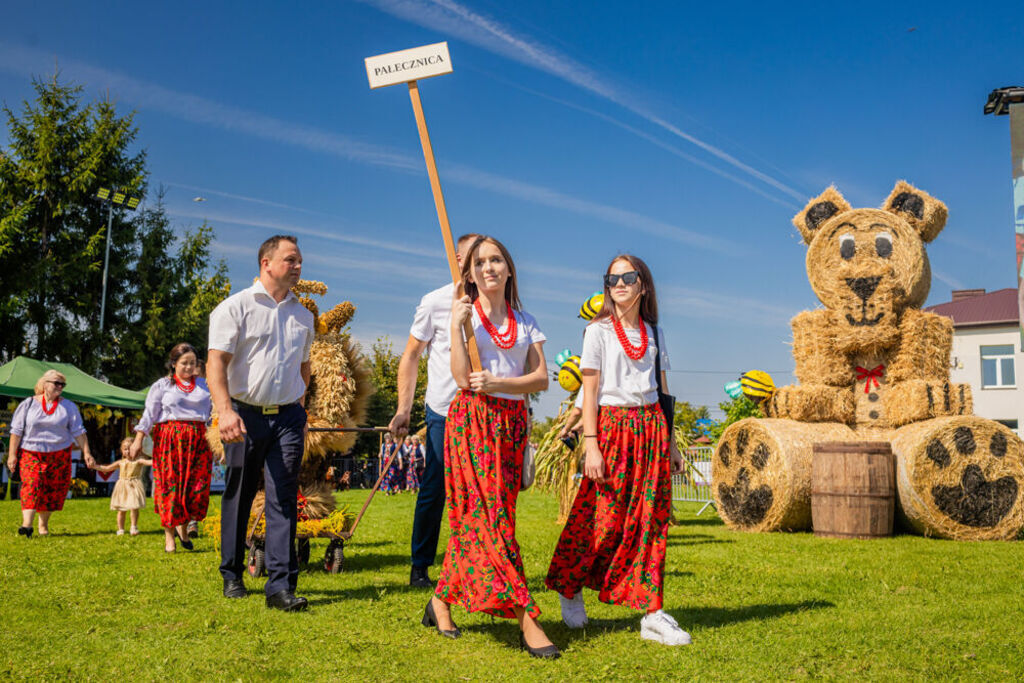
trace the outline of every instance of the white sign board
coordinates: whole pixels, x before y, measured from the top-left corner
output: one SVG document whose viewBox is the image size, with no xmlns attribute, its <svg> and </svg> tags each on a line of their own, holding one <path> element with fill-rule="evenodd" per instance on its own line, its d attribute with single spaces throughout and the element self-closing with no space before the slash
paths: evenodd
<svg viewBox="0 0 1024 683">
<path fill-rule="evenodd" d="M 371 89 L 447 74 L 453 71 L 446 41 L 420 47 L 369 57 L 364 60 Z"/>
</svg>

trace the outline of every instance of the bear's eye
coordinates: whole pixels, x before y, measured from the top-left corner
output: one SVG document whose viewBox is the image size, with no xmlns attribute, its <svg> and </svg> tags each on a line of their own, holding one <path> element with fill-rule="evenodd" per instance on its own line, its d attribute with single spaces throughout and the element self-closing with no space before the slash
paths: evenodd
<svg viewBox="0 0 1024 683">
<path fill-rule="evenodd" d="M 890 234 L 886 232 L 878 234 L 875 239 L 875 246 L 878 256 L 888 259 L 892 252 L 892 238 Z"/>
<path fill-rule="evenodd" d="M 846 260 L 850 260 L 854 257 L 856 250 L 856 244 L 853 235 L 849 234 L 842 234 L 839 239 L 841 257 Z"/>
</svg>

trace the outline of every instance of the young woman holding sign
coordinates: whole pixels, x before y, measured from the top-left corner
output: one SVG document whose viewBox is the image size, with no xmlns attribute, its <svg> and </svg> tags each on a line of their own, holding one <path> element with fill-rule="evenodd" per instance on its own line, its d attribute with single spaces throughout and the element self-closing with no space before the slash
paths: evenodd
<svg viewBox="0 0 1024 683">
<path fill-rule="evenodd" d="M 513 261 L 506 248 L 492 237 L 477 237 L 461 266 L 465 296 L 457 286 L 450 321 L 453 341 L 462 339 L 463 324 L 471 319 L 483 369 L 472 373 L 465 344 L 451 344 L 451 368 L 460 389 L 448 411 L 445 439 L 446 488 L 451 533 L 435 594 L 427 606 L 422 623 L 453 639 L 461 635 L 450 614 L 450 604 L 506 618 L 517 618 L 521 626 L 520 646 L 536 657 L 557 658 L 560 654 L 535 619 L 540 612 L 527 587 L 520 550 L 515 537 L 516 501 L 521 486 L 523 457 L 529 434 L 525 395 L 548 388 L 548 379 L 543 353 L 544 336 L 533 317 L 521 309 Z"/>
<path fill-rule="evenodd" d="M 597 591 L 599 600 L 644 611 L 640 637 L 669 645 L 688 645 L 691 637 L 661 608 L 668 522 L 671 514 L 671 471 L 682 471 L 682 459 L 658 400 L 659 378 L 663 393 L 667 384 L 664 372 L 670 366 L 663 335 L 657 327 L 658 315 L 654 283 L 647 265 L 634 255 L 620 255 L 612 261 L 604 276 L 604 307 L 586 328 L 580 366 L 583 380 L 583 436 L 586 450 L 583 479 L 552 559 L 545 585 L 560 594 L 563 619 L 570 628 L 580 628 L 588 622 L 581 591 L 584 586 Z M 661 364 L 661 378 L 655 369 Z"/>
</svg>

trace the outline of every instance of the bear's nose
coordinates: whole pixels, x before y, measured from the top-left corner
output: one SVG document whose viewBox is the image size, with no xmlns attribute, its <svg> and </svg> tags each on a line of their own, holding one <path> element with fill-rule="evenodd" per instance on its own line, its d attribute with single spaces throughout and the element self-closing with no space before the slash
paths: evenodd
<svg viewBox="0 0 1024 683">
<path fill-rule="evenodd" d="M 866 303 L 876 289 L 881 279 L 880 275 L 875 277 L 857 278 L 846 278 L 846 284 L 862 301 Z"/>
</svg>

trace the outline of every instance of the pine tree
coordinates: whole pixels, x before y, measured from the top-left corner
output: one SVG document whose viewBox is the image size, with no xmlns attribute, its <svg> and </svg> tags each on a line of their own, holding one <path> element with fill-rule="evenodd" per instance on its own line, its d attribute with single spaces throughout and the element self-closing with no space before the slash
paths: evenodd
<svg viewBox="0 0 1024 683">
<path fill-rule="evenodd" d="M 95 198 L 98 188 L 119 189 L 144 199 L 148 182 L 145 151 L 132 151 L 138 133 L 131 114 L 119 116 L 113 103 L 106 100 L 82 105 L 82 86 L 62 84 L 56 74 L 50 81 L 34 80 L 35 100 L 24 103 L 20 114 L 5 105 L 9 145 L 0 151 L 0 292 L 0 363 L 22 354 L 43 360 L 68 362 L 93 375 L 104 373 L 111 382 L 136 389 L 161 375 L 167 350 L 180 340 L 205 350 L 209 312 L 230 292 L 224 262 L 210 266 L 211 227 L 204 225 L 177 238 L 170 225 L 159 192 L 154 204 L 135 213 L 115 204 L 112 213 L 109 268 L 104 330 L 99 327 L 109 207 Z"/>
</svg>

